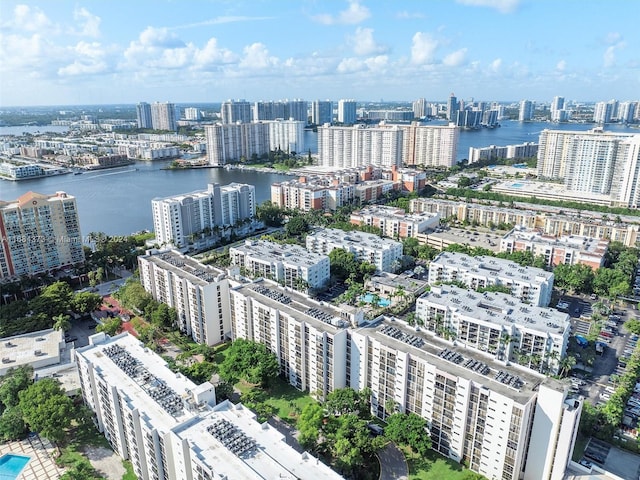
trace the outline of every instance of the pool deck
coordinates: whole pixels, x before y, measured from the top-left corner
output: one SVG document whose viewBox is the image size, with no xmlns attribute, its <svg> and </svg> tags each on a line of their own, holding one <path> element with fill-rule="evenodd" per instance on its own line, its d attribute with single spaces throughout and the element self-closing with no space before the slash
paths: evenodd
<svg viewBox="0 0 640 480">
<path fill-rule="evenodd" d="M 66 470 L 55 465 L 54 458 L 57 453 L 57 451 L 49 441 L 36 435 L 32 435 L 22 441 L 16 441 L 0 444 L 0 456 L 7 454 L 23 455 L 31 457 L 29 462 L 22 471 L 17 480 L 58 480 Z"/>
</svg>

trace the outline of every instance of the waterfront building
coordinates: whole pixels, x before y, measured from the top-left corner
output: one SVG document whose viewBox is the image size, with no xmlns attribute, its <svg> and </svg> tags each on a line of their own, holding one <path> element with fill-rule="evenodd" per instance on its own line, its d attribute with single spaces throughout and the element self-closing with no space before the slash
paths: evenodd
<svg viewBox="0 0 640 480">
<path fill-rule="evenodd" d="M 189 107 L 184 109 L 184 115 L 186 120 L 191 121 L 200 121 L 201 119 L 201 112 L 198 108 L 190 107 Z"/>
<path fill-rule="evenodd" d="M 567 120 L 567 113 L 565 109 L 565 98 L 560 96 L 555 96 L 552 101 L 550 109 L 551 113 L 551 121 L 556 122 L 562 122 Z"/>
<path fill-rule="evenodd" d="M 177 313 L 178 327 L 183 334 L 191 336 L 198 344 L 215 345 L 224 341 L 230 336 L 230 326 L 228 297 L 229 283 L 223 271 L 201 263 L 194 259 L 172 250 L 150 251 L 145 255 L 138 257 L 140 281 L 146 291 L 150 293 L 155 300 L 175 309 Z"/>
<path fill-rule="evenodd" d="M 424 325 L 423 330 L 432 335 L 451 340 L 455 339 L 456 344 L 477 351 L 481 356 L 488 356 L 503 364 L 518 363 L 536 371 L 558 373 L 561 359 L 565 357 L 571 330 L 570 315 L 550 308 L 539 307 L 515 300 L 511 295 L 495 292 L 480 293 L 453 285 L 439 285 L 433 287 L 416 300 L 416 318 L 420 319 Z"/>
<path fill-rule="evenodd" d="M 340 99 L 338 102 L 338 122 L 347 125 L 351 125 L 355 124 L 357 119 L 356 112 L 356 101 L 352 99 Z"/>
<path fill-rule="evenodd" d="M 395 123 L 400 122 L 407 123 L 413 121 L 413 111 L 408 109 L 373 109 L 364 111 L 362 117 L 367 120 L 371 121 Z"/>
<path fill-rule="evenodd" d="M 221 119 L 223 124 L 234 124 L 238 122 L 249 123 L 252 121 L 251 106 L 250 102 L 243 100 L 235 100 L 230 99 L 221 104 Z"/>
<path fill-rule="evenodd" d="M 305 152 L 304 133 L 304 129 L 307 122 L 296 120 L 292 118 L 288 120 L 279 119 L 267 122 L 269 134 L 269 148 L 272 152 L 280 150 L 286 153 L 290 153 L 294 152 L 301 155 Z"/>
<path fill-rule="evenodd" d="M 153 127 L 151 109 L 151 105 L 145 102 L 141 102 L 136 105 L 137 123 L 137 127 L 141 129 L 152 129 Z"/>
<path fill-rule="evenodd" d="M 207 190 L 203 190 L 174 196 L 152 199 L 152 207 L 154 227 L 157 243 L 161 245 L 172 244 L 177 247 L 183 247 L 200 234 L 211 233 L 217 229 L 229 226 L 233 226 L 243 221 L 249 220 L 255 216 L 256 203 L 254 185 L 233 183 L 225 186 L 217 184 L 209 184 Z"/>
<path fill-rule="evenodd" d="M 285 116 L 285 104 L 279 101 L 276 102 L 272 101 L 256 101 L 253 106 L 253 113 L 252 118 L 254 122 L 289 118 Z"/>
<path fill-rule="evenodd" d="M 449 122 L 456 122 L 458 115 L 459 106 L 457 98 L 454 93 L 451 93 L 447 103 L 446 117 Z"/>
<path fill-rule="evenodd" d="M 619 123 L 625 123 L 623 124 L 632 123 L 634 120 L 637 105 L 637 103 L 626 101 L 619 104 L 617 119 Z"/>
<path fill-rule="evenodd" d="M 402 184 L 398 181 L 379 179 L 375 180 L 371 180 L 358 183 L 355 187 L 355 201 L 361 204 L 374 202 L 392 191 L 402 191 Z"/>
<path fill-rule="evenodd" d="M 486 256 L 479 256 L 473 257 L 465 254 L 450 252 L 440 252 L 429 265 L 428 280 L 431 285 L 441 282 L 459 281 L 474 290 L 494 285 L 506 286 L 511 289 L 511 294 L 522 301 L 536 306 L 545 307 L 549 305 L 552 293 L 554 277 L 553 273 L 535 267 L 523 267 L 509 260 Z"/>
<path fill-rule="evenodd" d="M 256 123 L 234 123 L 230 124 L 220 123 L 205 126 L 205 134 L 207 145 L 207 156 L 209 165 L 222 166 L 233 161 L 239 161 L 242 157 L 249 159 L 255 156 L 261 156 L 269 153 L 269 124 L 262 122 Z"/>
<path fill-rule="evenodd" d="M 318 228 L 308 234 L 306 238 L 306 247 L 308 251 L 327 255 L 336 248 L 345 250 L 354 254 L 359 261 L 365 261 L 375 265 L 378 271 L 391 272 L 396 271 L 403 251 L 402 243 L 388 238 L 382 238 L 377 235 L 354 231 L 347 232 L 342 230 L 325 228 Z"/>
<path fill-rule="evenodd" d="M 614 110 L 617 110 L 617 102 L 613 101 L 607 102 L 597 102 L 594 109 L 593 122 L 601 124 L 611 123 L 613 118 L 617 118 L 614 114 Z"/>
<path fill-rule="evenodd" d="M 151 107 L 152 128 L 156 130 L 177 131 L 176 113 L 175 104 L 168 102 L 162 103 L 158 102 L 154 102 Z"/>
<path fill-rule="evenodd" d="M 537 156 L 539 144 L 531 142 L 527 142 L 522 144 L 502 146 L 491 145 L 487 147 L 478 148 L 470 147 L 469 150 L 468 161 L 470 164 L 480 161 L 488 161 L 500 159 L 508 159 L 531 158 Z"/>
<path fill-rule="evenodd" d="M 333 121 L 333 103 L 329 100 L 321 101 L 323 100 L 316 100 L 312 102 L 311 113 L 311 123 L 317 125 L 331 124 Z"/>
<path fill-rule="evenodd" d="M 533 119 L 535 107 L 535 103 L 529 100 L 522 100 L 520 103 L 518 120 L 522 122 L 525 121 L 530 121 Z"/>
<path fill-rule="evenodd" d="M 427 111 L 427 103 L 425 98 L 421 98 L 413 102 L 412 107 L 413 115 L 414 119 L 422 119 L 431 115 Z"/>
<path fill-rule="evenodd" d="M 85 260 L 80 229 L 76 198 L 61 191 L 51 195 L 28 192 L 13 201 L 0 201 L 0 280 L 15 279 L 19 276 L 34 275 L 51 272 L 81 263 Z"/>
<path fill-rule="evenodd" d="M 338 208 L 351 203 L 355 197 L 355 184 L 344 182 L 337 178 L 325 177 L 301 177 L 297 180 L 273 183 L 271 187 L 271 202 L 280 207 L 299 210 L 305 212 L 312 210 L 323 210 L 334 211 Z"/>
<path fill-rule="evenodd" d="M 418 122 L 412 122 L 411 125 L 399 127 L 403 130 L 402 157 L 403 162 L 407 165 L 438 166 L 450 167 L 456 164 L 457 160 L 457 146 L 459 134 L 459 128 L 452 124 L 445 126 L 440 126 L 422 125 Z"/>
<path fill-rule="evenodd" d="M 262 277 L 271 279 L 283 285 L 297 290 L 306 291 L 310 289 L 320 289 L 328 285 L 330 273 L 330 263 L 327 255 L 307 251 L 302 246 L 287 244 L 281 244 L 260 240 L 246 240 L 244 244 L 230 247 L 229 254 L 232 264 L 246 270 L 247 274 L 253 277 Z"/>
<path fill-rule="evenodd" d="M 465 108 L 458 111 L 455 120 L 455 125 L 466 130 L 471 129 L 476 129 L 480 127 L 482 119 L 483 111 L 470 108 Z"/>
<path fill-rule="evenodd" d="M 401 208 L 372 205 L 352 213 L 350 217 L 350 223 L 360 226 L 365 225 L 372 226 L 380 229 L 384 236 L 392 238 L 403 238 L 414 237 L 428 229 L 435 229 L 439 224 L 440 216 L 436 213 L 408 214 Z"/>
<path fill-rule="evenodd" d="M 309 120 L 308 111 L 308 102 L 304 100 L 300 99 L 294 99 L 290 100 L 285 100 L 285 116 L 282 118 L 288 119 L 292 119 L 295 121 L 300 121 L 307 125 Z"/>
<path fill-rule="evenodd" d="M 567 385 L 529 370 L 516 369 L 491 358 L 479 357 L 476 352 L 418 331 L 399 320 L 384 319 L 349 332 L 351 338 L 349 364 L 351 386 L 357 389 L 370 388 L 372 392 L 371 403 L 373 413 L 382 419 L 392 413 L 385 410 L 392 402 L 397 411 L 416 414 L 429 421 L 432 449 L 458 462 L 464 462 L 471 469 L 489 478 L 507 480 L 562 479 L 573 450 L 583 402 L 568 396 Z"/>
<path fill-rule="evenodd" d="M 121 458 L 131 462 L 135 475 L 142 480 L 166 479 L 171 480 L 199 480 L 221 478 L 244 480 L 282 478 L 319 479 L 337 479 L 341 477 L 316 459 L 305 453 L 298 453 L 286 443 L 284 436 L 271 426 L 259 423 L 252 412 L 240 404 L 235 405 L 225 401 L 217 405 L 214 387 L 208 382 L 198 385 L 169 369 L 163 359 L 127 333 L 110 338 L 102 332 L 91 336 L 89 346 L 76 350 L 76 354 L 84 402 L 95 414 L 98 427 Z"/>
<path fill-rule="evenodd" d="M 527 230 L 520 228 L 516 228 L 508 232 L 500 241 L 500 252 L 530 251 L 535 256 L 541 256 L 545 258 L 547 266 L 552 267 L 561 264 L 573 265 L 578 264 L 586 265 L 595 270 L 603 266 L 608 248 L 609 241 L 573 235 L 552 236 L 543 234 L 538 230 Z"/>
<path fill-rule="evenodd" d="M 0 177 L 5 177 L 14 180 L 21 180 L 31 178 L 43 177 L 47 175 L 47 171 L 41 165 L 35 164 L 17 164 L 6 162 L 0 162 Z"/>
<path fill-rule="evenodd" d="M 390 170 L 381 170 L 381 178 L 401 183 L 402 190 L 409 192 L 420 192 L 426 185 L 427 174 L 425 171 L 408 168 L 399 168 L 396 166 L 392 166 Z"/>
<path fill-rule="evenodd" d="M 318 127 L 318 148 L 319 166 L 339 168 L 364 166 L 369 165 L 390 167 L 394 165 L 400 166 L 402 161 L 403 131 L 397 126 L 381 125 L 377 127 L 367 128 L 363 125 L 349 127 L 325 125 Z"/>
</svg>

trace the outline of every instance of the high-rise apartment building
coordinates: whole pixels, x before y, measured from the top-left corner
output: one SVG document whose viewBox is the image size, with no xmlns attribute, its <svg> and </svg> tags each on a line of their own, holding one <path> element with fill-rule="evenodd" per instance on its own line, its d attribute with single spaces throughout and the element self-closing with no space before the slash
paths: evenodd
<svg viewBox="0 0 640 480">
<path fill-rule="evenodd" d="M 402 254 L 402 243 L 388 238 L 382 238 L 377 235 L 368 233 L 355 231 L 347 232 L 338 229 L 324 228 L 318 228 L 306 236 L 306 247 L 308 251 L 327 255 L 335 249 L 343 249 L 355 255 L 358 260 L 368 262 L 376 266 L 377 271 L 392 272 L 398 270 L 398 262 Z"/>
<path fill-rule="evenodd" d="M 340 99 L 338 102 L 338 114 L 337 118 L 338 122 L 347 125 L 351 125 L 355 124 L 357 119 L 356 110 L 356 101 L 352 99 Z"/>
<path fill-rule="evenodd" d="M 290 100 L 285 100 L 285 114 L 284 119 L 292 119 L 296 121 L 300 121 L 307 125 L 309 120 L 308 109 L 308 102 L 304 100 L 300 99 L 294 99 Z"/>
<path fill-rule="evenodd" d="M 225 401 L 217 404 L 214 388 L 208 381 L 198 386 L 185 377 L 170 370 L 163 359 L 143 346 L 140 341 L 127 333 L 112 337 L 99 333 L 90 337 L 88 346 L 75 350 L 83 401 L 95 414 L 98 427 L 121 458 L 131 462 L 136 478 L 143 480 L 199 480 L 228 479 L 241 480 L 303 478 L 326 480 L 335 480 L 343 478 L 310 454 L 298 452 L 287 444 L 283 435 L 266 423 L 260 423 L 248 408 Z"/>
<path fill-rule="evenodd" d="M 27 192 L 14 201 L 0 201 L 0 280 L 17 276 L 42 274 L 84 262 L 85 258 L 82 243 L 76 198 L 61 191 L 51 195 L 45 195 L 32 192 Z"/>
<path fill-rule="evenodd" d="M 275 102 L 273 101 L 258 101 L 254 103 L 252 117 L 254 122 L 270 120 L 289 118 L 285 116 L 285 104 L 280 101 Z"/>
<path fill-rule="evenodd" d="M 381 125 L 377 127 L 367 128 L 363 125 L 358 125 L 351 127 L 325 125 L 318 128 L 318 147 L 319 165 L 339 168 L 371 165 L 380 166 L 400 166 L 402 161 L 403 130 L 397 126 Z"/>
<path fill-rule="evenodd" d="M 518 120 L 522 122 L 523 121 L 529 121 L 533 119 L 535 105 L 533 101 L 527 100 L 522 100 L 520 103 Z"/>
<path fill-rule="evenodd" d="M 615 119 L 617 119 L 618 107 L 618 103 L 616 100 L 612 100 L 608 102 L 597 102 L 594 109 L 593 121 L 599 124 L 603 124 L 610 123 Z"/>
<path fill-rule="evenodd" d="M 618 113 L 617 119 L 619 123 L 630 123 L 634 121 L 636 110 L 636 102 L 622 102 L 619 104 Z"/>
<path fill-rule="evenodd" d="M 192 337 L 198 344 L 215 345 L 228 339 L 231 333 L 229 311 L 229 283 L 223 271 L 201 263 L 194 259 L 172 250 L 166 251 L 152 251 L 138 258 L 140 281 L 145 289 L 155 300 L 176 309 L 178 326 L 181 332 Z"/>
<path fill-rule="evenodd" d="M 508 286 L 511 290 L 511 294 L 523 302 L 542 307 L 548 306 L 551 300 L 554 280 L 554 274 L 539 268 L 529 267 L 523 267 L 509 260 L 484 256 L 472 257 L 468 255 L 452 252 L 440 252 L 429 265 L 428 280 L 431 285 L 441 282 L 461 281 L 469 288 L 475 290 L 495 285 Z"/>
<path fill-rule="evenodd" d="M 321 289 L 329 284 L 330 264 L 328 255 L 310 252 L 297 245 L 281 244 L 260 240 L 247 240 L 244 244 L 230 247 L 229 255 L 233 264 L 245 269 L 251 276 L 267 278 L 274 280 L 287 287 L 306 292 L 309 289 Z"/>
<path fill-rule="evenodd" d="M 555 96 L 552 101 L 550 109 L 551 113 L 551 121 L 556 122 L 563 122 L 568 120 L 568 113 L 565 107 L 565 98 L 560 96 Z"/>
<path fill-rule="evenodd" d="M 251 103 L 244 100 L 235 100 L 230 99 L 222 103 L 221 108 L 221 119 L 223 124 L 230 124 L 238 122 L 247 123 L 252 122 Z"/>
<path fill-rule="evenodd" d="M 272 151 L 280 150 L 287 153 L 295 152 L 301 154 L 305 152 L 304 131 L 307 122 L 292 119 L 286 120 L 279 119 L 267 122 L 269 134 L 269 149 Z"/>
<path fill-rule="evenodd" d="M 223 186 L 216 184 L 209 184 L 207 190 L 197 191 L 181 195 L 152 199 L 152 207 L 154 227 L 157 243 L 162 245 L 171 243 L 177 247 L 184 247 L 189 241 L 191 235 L 196 235 L 225 226 L 233 226 L 238 222 L 254 217 L 256 208 L 255 189 L 253 185 L 233 183 Z"/>
<path fill-rule="evenodd" d="M 421 98 L 414 101 L 412 107 L 413 115 L 415 119 L 420 119 L 424 118 L 429 115 L 427 111 L 427 103 L 425 98 Z"/>
<path fill-rule="evenodd" d="M 184 116 L 186 120 L 193 121 L 200 121 L 201 119 L 201 111 L 197 108 L 193 107 L 189 107 L 184 109 Z"/>
<path fill-rule="evenodd" d="M 459 106 L 457 98 L 454 93 L 451 93 L 447 103 L 447 107 L 446 118 L 451 122 L 456 122 L 458 117 Z"/>
<path fill-rule="evenodd" d="M 255 155 L 260 156 L 269 153 L 269 125 L 264 122 L 257 122 L 255 123 L 247 123 L 217 124 L 205 126 L 205 134 L 207 145 L 207 150 L 208 164 L 216 166 L 222 166 L 231 161 L 238 161 L 241 157 L 250 158 Z"/>
<path fill-rule="evenodd" d="M 137 121 L 137 127 L 143 129 L 152 129 L 153 127 L 151 109 L 151 105 L 145 102 L 141 102 L 136 105 Z"/>
<path fill-rule="evenodd" d="M 157 130 L 176 131 L 177 129 L 175 104 L 168 102 L 154 102 L 151 106 L 151 113 L 153 129 Z"/>
<path fill-rule="evenodd" d="M 311 115 L 311 123 L 316 125 L 320 125 L 329 124 L 333 122 L 333 103 L 329 100 L 316 100 L 312 102 Z"/>
<path fill-rule="evenodd" d="M 459 128 L 453 124 L 446 126 L 441 126 L 421 125 L 417 122 L 414 122 L 409 126 L 404 125 L 400 127 L 403 132 L 403 139 L 402 158 L 404 163 L 408 165 L 439 166 L 451 167 L 455 165 L 457 161 L 457 146 L 459 134 Z"/>
</svg>

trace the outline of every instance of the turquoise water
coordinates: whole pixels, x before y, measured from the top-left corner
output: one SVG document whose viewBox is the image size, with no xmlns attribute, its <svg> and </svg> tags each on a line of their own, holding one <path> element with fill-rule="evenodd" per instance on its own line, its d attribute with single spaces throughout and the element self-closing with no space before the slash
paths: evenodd
<svg viewBox="0 0 640 480">
<path fill-rule="evenodd" d="M 13 480 L 17 479 L 20 473 L 29 461 L 31 457 L 9 454 L 4 454 L 0 459 L 0 480 Z"/>
<path fill-rule="evenodd" d="M 383 298 L 379 298 L 378 302 L 378 306 L 382 307 L 386 307 L 390 305 L 391 304 L 390 300 Z M 373 294 L 369 293 L 367 293 L 362 297 L 360 298 L 364 301 L 368 303 L 372 303 L 373 301 Z"/>
<path fill-rule="evenodd" d="M 514 183 L 510 185 L 512 186 L 510 187 L 515 188 L 521 188 L 525 185 L 522 183 Z"/>
</svg>

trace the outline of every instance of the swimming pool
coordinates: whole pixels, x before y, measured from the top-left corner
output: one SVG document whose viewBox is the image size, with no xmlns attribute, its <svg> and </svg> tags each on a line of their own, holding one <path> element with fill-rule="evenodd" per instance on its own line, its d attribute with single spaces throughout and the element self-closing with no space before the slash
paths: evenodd
<svg viewBox="0 0 640 480">
<path fill-rule="evenodd" d="M 13 480 L 17 479 L 23 469 L 30 460 L 30 457 L 26 456 L 10 454 L 4 454 L 0 459 L 0 480 Z"/>
<path fill-rule="evenodd" d="M 525 185 L 522 183 L 514 183 L 510 185 L 512 186 L 510 187 L 515 188 L 521 188 Z"/>
<path fill-rule="evenodd" d="M 379 296 L 378 302 L 378 306 L 383 307 L 387 307 L 391 304 L 390 300 L 380 297 Z M 362 300 L 368 303 L 372 303 L 373 301 L 373 294 L 369 293 L 368 293 L 361 297 L 361 301 Z"/>
</svg>

